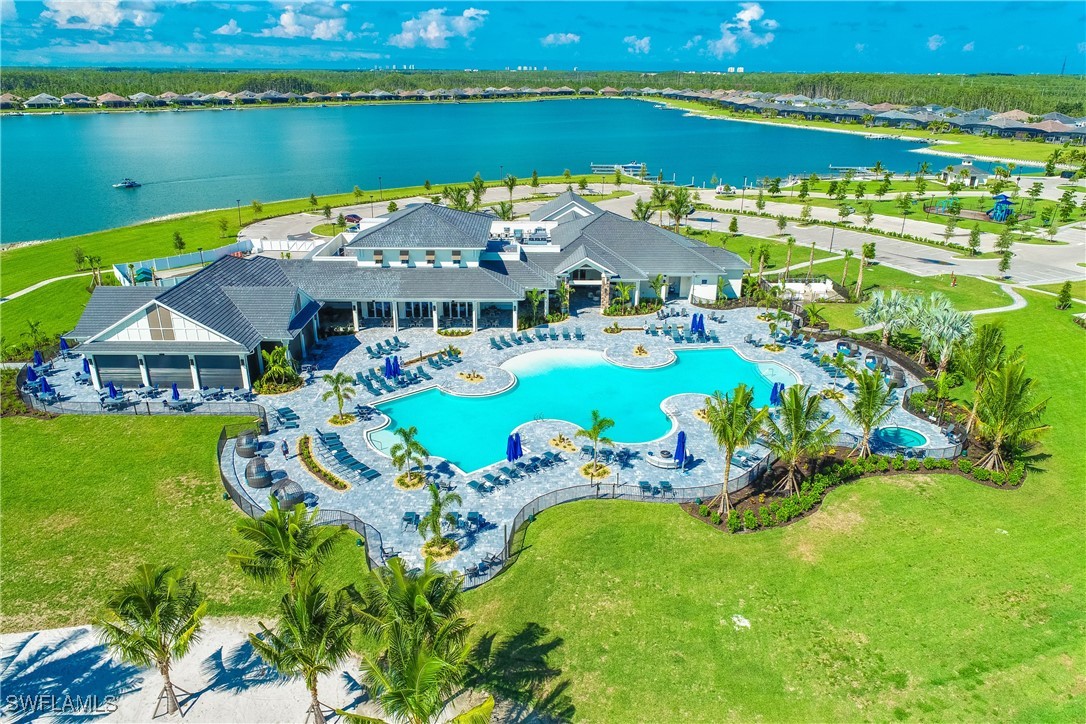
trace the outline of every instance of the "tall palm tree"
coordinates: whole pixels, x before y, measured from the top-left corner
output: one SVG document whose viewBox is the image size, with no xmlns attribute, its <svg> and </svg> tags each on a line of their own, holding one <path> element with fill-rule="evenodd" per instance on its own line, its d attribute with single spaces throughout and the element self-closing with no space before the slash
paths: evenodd
<svg viewBox="0 0 1086 724">
<path fill-rule="evenodd" d="M 328 373 L 323 376 L 323 381 L 331 387 L 323 393 L 321 398 L 324 402 L 335 397 L 338 409 L 338 419 L 342 420 L 344 416 L 343 410 L 344 402 L 352 399 L 356 391 L 352 384 L 353 379 L 344 372 Z"/>
<path fill-rule="evenodd" d="M 632 218 L 637 221 L 646 222 L 650 221 L 654 212 L 651 204 L 643 199 L 638 198 L 635 202 L 632 212 Z"/>
<path fill-rule="evenodd" d="M 964 375 L 974 382 L 974 398 L 966 426 L 967 431 L 971 432 L 976 424 L 976 413 L 982 391 L 989 375 L 1003 365 L 1008 356 L 1004 340 L 1003 327 L 998 324 L 984 324 L 977 328 L 968 344 L 961 347 L 955 362 Z M 1011 358 L 1019 356 L 1020 348 L 1011 353 Z"/>
<path fill-rule="evenodd" d="M 846 284 L 847 274 L 850 261 L 854 257 L 854 253 L 850 248 L 843 251 L 843 268 L 841 282 L 841 286 L 845 288 Z"/>
<path fill-rule="evenodd" d="M 571 294 L 571 287 L 569 283 L 566 279 L 559 279 L 557 284 L 556 293 L 561 306 L 561 311 L 568 313 L 569 309 L 569 302 Z"/>
<path fill-rule="evenodd" d="M 406 467 L 408 480 L 416 474 L 412 471 L 416 465 L 421 468 L 429 454 L 425 447 L 416 439 L 418 434 L 417 427 L 411 426 L 406 428 L 399 428 L 395 430 L 395 434 L 401 441 L 392 446 L 389 451 L 394 465 L 397 469 L 403 471 Z"/>
<path fill-rule="evenodd" d="M 675 232 L 678 233 L 683 219 L 688 215 L 691 207 L 691 199 L 689 190 L 684 187 L 676 187 L 671 192 L 670 197 L 666 205 L 667 211 L 673 222 Z"/>
<path fill-rule="evenodd" d="M 236 529 L 245 546 L 235 548 L 227 554 L 228 560 L 239 565 L 242 572 L 264 584 L 282 583 L 291 591 L 295 590 L 300 576 L 319 567 L 347 534 L 345 527 L 317 525 L 318 510 L 308 511 L 302 503 L 283 510 L 275 496 L 270 496 L 270 508 L 258 519 L 245 518 L 237 523 Z"/>
<path fill-rule="evenodd" d="M 979 460 L 979 464 L 989 469 L 1002 470 L 1007 469 L 1007 461 L 1034 442 L 1049 426 L 1042 422 L 1047 406 L 1047 399 L 1038 401 L 1034 380 L 1026 375 L 1024 358 L 1016 357 L 988 375 L 976 409 L 976 430 L 979 437 L 990 445 L 992 449 Z"/>
<path fill-rule="evenodd" d="M 666 286 L 666 282 L 663 274 L 657 274 L 649 280 L 649 285 L 657 299 L 663 301 L 664 298 L 663 291 Z"/>
<path fill-rule="evenodd" d="M 436 540 L 442 538 L 442 525 L 446 524 L 454 528 L 457 523 L 457 517 L 448 509 L 452 506 L 462 504 L 462 498 L 454 492 L 442 494 L 438 486 L 432 483 L 428 486 L 431 497 L 431 504 L 429 512 L 421 520 L 419 526 L 419 533 L 425 538 L 427 533 L 432 534 L 431 540 Z"/>
<path fill-rule="evenodd" d="M 768 418 L 765 424 L 765 433 L 769 449 L 786 468 L 786 475 L 781 485 L 793 494 L 799 494 L 798 469 L 801 462 L 819 454 L 832 445 L 839 431 L 832 427 L 836 417 L 830 415 L 823 420 L 820 395 L 811 394 L 810 386 L 795 384 L 782 392 L 778 419 Z"/>
<path fill-rule="evenodd" d="M 604 436 L 604 433 L 615 425 L 614 420 L 602 416 L 598 410 L 591 410 L 591 425 L 586 428 L 578 429 L 574 436 L 588 439 L 592 442 L 593 450 L 593 460 L 592 475 L 590 475 L 590 485 L 593 481 L 595 472 L 598 466 L 598 448 L 600 444 L 608 445 L 613 444 L 612 440 Z"/>
<path fill-rule="evenodd" d="M 882 344 L 888 347 L 891 336 L 909 325 L 910 319 L 909 311 L 910 307 L 910 301 L 908 296 L 895 289 L 888 292 L 878 291 L 872 294 L 866 306 L 856 309 L 856 316 L 864 323 L 870 325 L 882 324 Z"/>
<path fill-rule="evenodd" d="M 875 259 L 876 248 L 874 242 L 868 242 L 863 244 L 861 249 L 860 264 L 855 294 L 857 301 L 862 300 L 863 278 L 864 272 L 867 264 Z"/>
<path fill-rule="evenodd" d="M 973 334 L 973 315 L 952 309 L 940 311 L 936 317 L 934 347 L 931 351 L 938 353 L 937 375 L 945 372 L 950 359 L 955 349 Z"/>
<path fill-rule="evenodd" d="M 655 207 L 661 208 L 666 205 L 671 196 L 671 189 L 665 186 L 659 185 L 653 187 L 651 195 L 651 204 Z"/>
<path fill-rule="evenodd" d="M 910 324 L 918 329 L 921 341 L 921 348 L 918 357 L 918 362 L 922 365 L 926 365 L 929 353 L 937 343 L 939 328 L 938 322 L 940 314 L 952 309 L 950 302 L 945 296 L 937 292 L 931 292 L 927 298 L 915 297 L 910 300 L 908 317 Z"/>
<path fill-rule="evenodd" d="M 461 211 L 468 211 L 472 208 L 468 197 L 470 192 L 469 188 L 464 186 L 446 186 L 443 190 L 442 197 L 449 207 Z"/>
<path fill-rule="evenodd" d="M 768 244 L 763 243 L 758 248 L 756 253 L 758 265 L 758 280 L 760 284 L 762 281 L 765 267 L 768 263 L 770 259 L 770 253 Z"/>
<path fill-rule="evenodd" d="M 470 208 L 472 210 L 478 210 L 481 206 L 483 195 L 485 194 L 486 184 L 480 173 L 476 172 L 471 182 L 470 187 L 472 198 Z"/>
<path fill-rule="evenodd" d="M 860 440 L 851 452 L 862 458 L 871 454 L 870 439 L 872 431 L 884 422 L 893 410 L 893 391 L 886 383 L 882 374 L 877 371 L 864 369 L 851 375 L 856 387 L 852 404 L 844 407 L 844 413 L 847 419 L 861 430 Z"/>
<path fill-rule="evenodd" d="M 309 711 L 317 724 L 324 724 L 325 719 L 318 696 L 318 677 L 334 672 L 350 655 L 355 628 L 355 622 L 350 598 L 344 589 L 328 589 L 308 575 L 299 580 L 299 585 L 294 595 L 283 595 L 278 608 L 278 619 L 273 630 L 260 621 L 260 633 L 249 635 L 250 644 L 266 663 L 284 676 L 303 679 L 311 699 Z"/>
<path fill-rule="evenodd" d="M 531 320 L 534 322 L 537 318 L 539 306 L 542 304 L 546 292 L 539 289 L 529 289 L 526 293 L 526 297 L 531 309 Z"/>
<path fill-rule="evenodd" d="M 180 711 L 176 688 L 171 679 L 170 670 L 173 662 L 185 656 L 192 645 L 198 642 L 207 605 L 196 584 L 188 579 L 181 568 L 146 564 L 138 567 L 133 578 L 109 597 L 106 614 L 94 621 L 94 626 L 102 642 L 114 653 L 126 662 L 143 667 L 157 667 L 164 685 L 157 701 L 165 699 L 167 715 Z"/>
<path fill-rule="evenodd" d="M 282 384 L 294 381 L 298 378 L 298 374 L 294 367 L 293 363 L 287 356 L 286 346 L 280 345 L 270 350 L 260 350 L 264 364 L 264 372 L 263 379 L 273 382 Z"/>
<path fill-rule="evenodd" d="M 723 516 L 730 507 L 728 484 L 730 477 L 731 460 L 736 450 L 751 444 L 761 431 L 767 412 L 765 408 L 755 410 L 753 406 L 753 390 L 745 384 L 738 384 L 729 396 L 716 391 L 712 397 L 706 398 L 706 415 L 710 430 L 718 446 L 724 453 L 724 473 L 720 498 L 718 505 L 718 514 Z"/>
<path fill-rule="evenodd" d="M 796 244 L 795 238 L 791 236 L 788 236 L 786 242 L 786 262 L 784 267 L 786 275 L 790 269 L 793 250 Z"/>
<path fill-rule="evenodd" d="M 518 180 L 515 175 L 509 174 L 502 180 L 502 184 L 505 186 L 509 193 L 509 200 L 512 201 L 513 196 Z"/>
<path fill-rule="evenodd" d="M 514 207 L 511 202 L 501 201 L 495 208 L 496 214 L 500 220 L 509 221 L 513 220 L 514 216 Z"/>
</svg>

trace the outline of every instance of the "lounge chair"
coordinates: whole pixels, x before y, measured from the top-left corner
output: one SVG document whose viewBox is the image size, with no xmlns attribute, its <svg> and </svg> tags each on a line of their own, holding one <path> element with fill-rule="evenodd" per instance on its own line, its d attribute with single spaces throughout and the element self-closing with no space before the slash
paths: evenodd
<svg viewBox="0 0 1086 724">
<path fill-rule="evenodd" d="M 658 336 L 658 331 L 655 323 L 651 323 L 648 327 L 647 332 L 650 336 Z"/>
<path fill-rule="evenodd" d="M 498 336 L 498 341 L 502 344 L 503 348 L 510 348 L 514 344 L 507 339 L 504 334 Z"/>
<path fill-rule="evenodd" d="M 639 487 L 642 497 L 645 497 L 647 495 L 651 497 L 653 494 L 653 489 L 651 484 L 647 481 L 642 480 L 638 482 Z"/>
<path fill-rule="evenodd" d="M 493 349 L 502 350 L 503 346 L 492 336 L 490 338 L 490 343 Z"/>
<path fill-rule="evenodd" d="M 523 342 L 530 344 L 534 342 L 532 337 L 527 330 L 521 333 L 521 338 Z"/>
<path fill-rule="evenodd" d="M 584 334 L 579 326 L 575 328 L 574 334 L 578 342 L 579 341 L 583 341 L 585 338 Z"/>
<path fill-rule="evenodd" d="M 365 349 L 367 353 L 371 359 L 378 359 L 381 355 L 373 350 L 372 345 L 367 345 Z"/>
<path fill-rule="evenodd" d="M 521 475 L 519 471 L 509 467 L 510 466 L 504 466 L 499 469 L 501 473 L 508 478 L 513 479 L 521 477 Z"/>
<path fill-rule="evenodd" d="M 561 333 L 562 339 L 566 341 L 571 341 L 571 335 L 568 327 L 563 327 Z"/>
<path fill-rule="evenodd" d="M 478 493 L 481 494 L 492 492 L 493 487 L 485 483 L 481 483 L 475 479 L 468 482 L 468 487 Z"/>
<path fill-rule="evenodd" d="M 716 344 L 720 344 L 720 340 L 715 330 L 709 332 L 709 338 L 712 343 Z"/>
<path fill-rule="evenodd" d="M 671 483 L 667 481 L 660 481 L 658 485 L 659 489 L 662 492 L 660 493 L 674 496 L 675 494 L 673 487 Z"/>
<path fill-rule="evenodd" d="M 547 341 L 547 336 L 545 332 L 541 328 L 537 328 L 535 332 L 535 336 L 536 340 L 543 342 L 543 341 Z"/>
<path fill-rule="evenodd" d="M 414 512 L 405 512 L 401 519 L 404 531 L 409 527 L 418 527 L 420 520 L 420 516 Z"/>
<path fill-rule="evenodd" d="M 492 486 L 503 485 L 508 484 L 507 481 L 500 476 L 491 473 L 487 473 L 482 476 L 485 482 Z"/>
<path fill-rule="evenodd" d="M 517 333 L 509 333 L 508 337 L 514 345 L 519 346 L 523 344 L 519 337 Z"/>
<path fill-rule="evenodd" d="M 403 349 L 408 347 L 408 344 L 400 340 L 398 336 L 394 336 L 393 341 L 398 348 Z"/>
<path fill-rule="evenodd" d="M 462 361 L 461 357 L 459 353 L 448 349 L 445 353 L 452 363 L 459 363 Z"/>
<path fill-rule="evenodd" d="M 522 461 L 517 461 L 515 464 L 517 471 L 523 476 L 527 477 L 538 470 L 529 463 Z"/>
<path fill-rule="evenodd" d="M 677 327 L 673 329 L 672 335 L 672 339 L 675 344 L 679 344 L 683 342 L 683 338 Z"/>
<path fill-rule="evenodd" d="M 421 364 L 416 370 L 416 375 L 420 378 L 427 381 L 432 381 L 433 379 Z"/>
<path fill-rule="evenodd" d="M 552 341 L 557 341 L 559 338 L 558 331 L 554 328 L 549 328 L 549 339 Z"/>
<path fill-rule="evenodd" d="M 581 457 L 587 459 L 591 459 L 593 456 L 593 450 L 592 446 L 586 445 L 582 447 L 580 453 Z"/>
</svg>

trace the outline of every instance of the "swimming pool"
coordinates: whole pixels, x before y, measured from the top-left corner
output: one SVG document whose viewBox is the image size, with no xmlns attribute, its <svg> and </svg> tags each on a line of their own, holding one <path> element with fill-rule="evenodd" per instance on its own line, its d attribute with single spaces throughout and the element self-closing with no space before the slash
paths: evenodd
<svg viewBox="0 0 1086 724">
<path fill-rule="evenodd" d="M 608 362 L 600 351 L 568 350 L 536 350 L 513 358 L 501 366 L 517 377 L 517 384 L 505 393 L 484 397 L 460 397 L 432 389 L 376 406 L 393 420 L 387 428 L 370 434 L 371 442 L 385 451 L 395 442 L 393 430 L 400 426 L 417 426 L 420 441 L 433 456 L 443 457 L 464 471 L 472 471 L 503 459 L 507 437 L 514 428 L 537 419 L 558 419 L 585 426 L 594 408 L 617 423 L 606 436 L 625 443 L 647 442 L 668 434 L 673 424 L 659 406 L 665 398 L 682 393 L 730 392 L 741 381 L 754 388 L 756 405 L 768 404 L 770 390 L 775 381 L 793 385 L 798 379 L 789 369 L 774 363 L 752 363 L 730 349 L 676 351 L 677 362 L 666 367 L 650 370 L 621 367 Z"/>
<path fill-rule="evenodd" d="M 928 442 L 926 436 L 912 429 L 903 427 L 888 427 L 881 428 L 876 432 L 876 436 L 880 441 L 893 446 L 908 448 L 917 448 L 926 446 Z"/>
</svg>

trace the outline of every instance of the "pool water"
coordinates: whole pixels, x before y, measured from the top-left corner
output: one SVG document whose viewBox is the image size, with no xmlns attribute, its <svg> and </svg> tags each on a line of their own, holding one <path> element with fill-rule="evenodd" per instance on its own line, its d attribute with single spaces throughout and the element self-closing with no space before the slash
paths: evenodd
<svg viewBox="0 0 1086 724">
<path fill-rule="evenodd" d="M 928 442 L 926 437 L 922 434 L 909 428 L 901 427 L 889 427 L 878 429 L 876 436 L 879 440 L 887 444 L 907 448 L 913 448 L 924 447 Z"/>
<path fill-rule="evenodd" d="M 798 381 L 791 371 L 775 363 L 752 363 L 730 349 L 677 351 L 677 362 L 666 367 L 650 370 L 623 368 L 608 362 L 600 352 L 585 350 L 539 350 L 520 355 L 501 365 L 518 379 L 515 386 L 502 394 L 484 397 L 458 397 L 434 388 L 377 406 L 393 420 L 388 427 L 369 436 L 374 445 L 386 452 L 396 439 L 392 431 L 399 426 L 417 426 L 420 441 L 432 456 L 443 457 L 464 471 L 472 471 L 503 459 L 507 437 L 516 427 L 536 419 L 559 419 L 583 426 L 589 423 L 593 408 L 616 422 L 605 436 L 621 443 L 647 442 L 669 434 L 673 424 L 660 407 L 661 401 L 675 394 L 729 392 L 741 381 L 754 389 L 755 405 L 767 405 L 773 382 L 792 384 Z M 540 441 L 532 441 L 537 453 Z"/>
</svg>

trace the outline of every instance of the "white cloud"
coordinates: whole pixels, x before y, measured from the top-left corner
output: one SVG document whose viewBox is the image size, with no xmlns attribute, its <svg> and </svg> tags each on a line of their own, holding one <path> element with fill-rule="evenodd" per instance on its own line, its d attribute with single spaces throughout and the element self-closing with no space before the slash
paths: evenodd
<svg viewBox="0 0 1086 724">
<path fill-rule="evenodd" d="M 740 3 L 740 9 L 730 20 L 720 24 L 721 38 L 707 42 L 707 52 L 719 59 L 726 55 L 735 55 L 739 50 L 741 45 L 745 44 L 754 47 L 766 46 L 776 38 L 772 31 L 779 28 L 779 22 L 765 17 L 765 11 L 759 3 L 753 2 Z M 755 25 L 765 31 L 761 32 L 755 29 Z"/>
<path fill-rule="evenodd" d="M 444 48 L 448 46 L 448 39 L 457 37 L 463 38 L 469 46 L 472 40 L 472 33 L 484 23 L 489 11 L 475 8 L 468 8 L 459 15 L 446 15 L 446 8 L 434 8 L 423 12 L 401 24 L 401 32 L 391 36 L 388 41 L 390 45 L 402 48 L 413 48 L 419 45 L 430 48 Z"/>
<path fill-rule="evenodd" d="M 212 31 L 213 34 L 219 35 L 232 36 L 240 34 L 242 31 L 237 22 L 236 19 L 230 19 L 229 22 Z"/>
<path fill-rule="evenodd" d="M 640 38 L 634 35 L 630 35 L 623 38 L 623 42 L 628 46 L 628 52 L 635 54 L 648 54 L 651 49 L 651 37 L 647 36 Z"/>
<path fill-rule="evenodd" d="M 940 35 L 936 34 L 931 36 L 927 40 L 927 46 L 930 51 L 935 51 L 942 47 L 945 43 L 945 38 Z"/>
<path fill-rule="evenodd" d="M 688 50 L 693 48 L 699 44 L 702 41 L 703 37 L 702 35 L 696 35 L 686 42 L 683 47 L 684 50 Z"/>
<path fill-rule="evenodd" d="M 0 19 L 8 21 L 16 19 L 17 15 L 16 8 L 14 0 L 0 0 Z"/>
<path fill-rule="evenodd" d="M 975 41 L 971 41 L 962 46 L 962 52 L 972 52 L 975 47 Z"/>
<path fill-rule="evenodd" d="M 329 17 L 327 11 L 338 12 L 335 7 L 311 6 L 303 6 L 301 10 L 296 9 L 294 5 L 286 5 L 277 19 L 271 18 L 276 24 L 261 31 L 259 35 L 264 37 L 287 38 L 306 38 L 316 40 L 354 40 L 355 34 L 346 30 L 347 17 Z"/>
<path fill-rule="evenodd" d="M 854 47 L 857 52 L 864 52 L 866 45 L 863 43 L 856 43 Z"/>
<path fill-rule="evenodd" d="M 43 19 L 50 20 L 59 28 L 97 30 L 116 28 L 126 21 L 138 27 L 149 27 L 155 24 L 162 15 L 155 11 L 155 3 L 148 0 L 124 2 L 120 0 L 44 0 L 43 4 L 47 8 L 40 14 Z"/>
<path fill-rule="evenodd" d="M 558 46 L 563 45 L 576 44 L 580 42 L 582 36 L 572 33 L 550 33 L 539 40 L 543 46 Z"/>
</svg>

